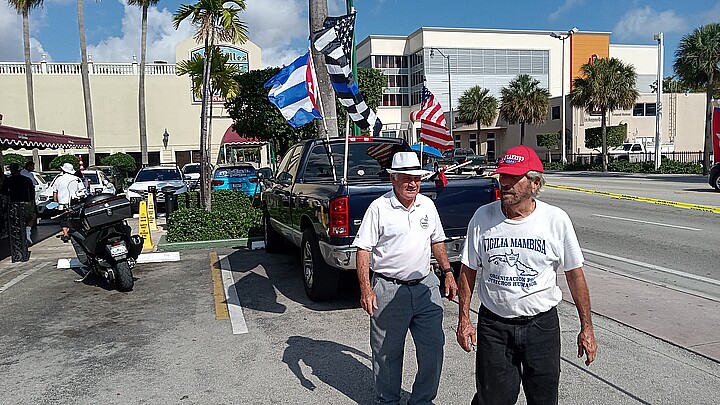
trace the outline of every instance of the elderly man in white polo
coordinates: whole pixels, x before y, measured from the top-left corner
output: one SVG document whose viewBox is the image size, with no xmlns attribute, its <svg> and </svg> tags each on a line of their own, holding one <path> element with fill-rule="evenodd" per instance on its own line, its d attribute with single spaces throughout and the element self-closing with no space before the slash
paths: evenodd
<svg viewBox="0 0 720 405">
<path fill-rule="evenodd" d="M 416 152 L 398 152 L 393 157 L 389 171 L 393 189 L 372 202 L 366 212 L 353 246 L 357 247 L 357 273 L 360 284 L 362 308 L 370 315 L 370 338 L 376 397 L 376 403 L 399 404 L 401 392 L 404 345 L 408 329 L 415 343 L 418 369 L 409 401 L 410 405 L 431 404 L 437 394 L 443 361 L 444 332 L 442 328 L 443 310 L 438 278 L 430 268 L 431 250 L 442 270 L 445 281 L 445 294 L 450 300 L 456 296 L 457 288 L 444 245 L 445 234 L 433 200 L 419 193 L 422 176 L 429 173 L 421 168 Z M 374 274 L 370 278 L 370 268 Z"/>
</svg>

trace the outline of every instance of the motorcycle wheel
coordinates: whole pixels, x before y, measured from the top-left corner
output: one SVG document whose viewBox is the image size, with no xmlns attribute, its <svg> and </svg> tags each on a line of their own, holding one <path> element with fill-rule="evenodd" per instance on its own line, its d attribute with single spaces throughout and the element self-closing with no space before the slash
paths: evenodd
<svg viewBox="0 0 720 405">
<path fill-rule="evenodd" d="M 130 291 L 133 289 L 134 283 L 132 272 L 129 265 L 126 261 L 118 262 L 114 268 L 115 278 L 118 290 L 124 292 Z"/>
</svg>

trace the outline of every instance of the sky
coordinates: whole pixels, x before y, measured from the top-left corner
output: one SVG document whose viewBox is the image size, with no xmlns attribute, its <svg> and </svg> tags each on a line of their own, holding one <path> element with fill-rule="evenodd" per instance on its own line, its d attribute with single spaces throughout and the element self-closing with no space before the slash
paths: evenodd
<svg viewBox="0 0 720 405">
<path fill-rule="evenodd" d="M 354 5 L 357 11 L 356 38 L 357 43 L 369 35 L 408 35 L 421 27 L 439 27 L 565 31 L 575 27 L 582 31 L 612 32 L 611 43 L 656 45 L 653 35 L 663 31 L 665 42 L 664 76 L 671 76 L 675 50 L 680 38 L 701 25 L 720 22 L 720 0 L 665 1 L 617 0 L 410 0 L 355 0 Z M 240 15 L 249 27 L 249 39 L 261 47 L 263 67 L 286 65 L 305 52 L 309 44 L 308 0 L 246 0 L 246 10 Z M 83 2 L 87 46 L 94 62 L 131 62 L 134 54 L 140 54 L 141 12 L 139 7 L 127 5 L 125 0 L 98 0 Z M 76 0 L 44 0 L 42 6 L 30 12 L 31 58 L 38 62 L 45 53 L 47 61 L 64 62 L 80 62 Z M 182 24 L 177 31 L 172 27 L 172 16 L 182 3 L 194 3 L 190 0 L 161 0 L 148 12 L 148 61 L 161 60 L 175 62 L 175 45 L 194 34 L 194 28 L 188 24 Z M 23 61 L 22 18 L 5 0 L 0 0 L 0 61 Z M 328 0 L 330 15 L 345 14 L 346 5 L 344 0 Z"/>
</svg>

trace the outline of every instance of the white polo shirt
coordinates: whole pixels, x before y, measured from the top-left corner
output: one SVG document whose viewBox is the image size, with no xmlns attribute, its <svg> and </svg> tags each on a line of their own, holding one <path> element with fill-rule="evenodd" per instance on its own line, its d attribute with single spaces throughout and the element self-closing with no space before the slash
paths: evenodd
<svg viewBox="0 0 720 405">
<path fill-rule="evenodd" d="M 386 276 L 403 280 L 410 280 L 422 278 L 428 275 L 430 270 L 431 243 L 443 242 L 446 238 L 436 207 L 431 199 L 421 194 L 417 195 L 414 204 L 408 209 L 403 206 L 391 190 L 371 203 L 364 216 L 360 228 L 352 246 L 371 252 L 370 268 L 375 272 Z"/>
<path fill-rule="evenodd" d="M 82 187 L 82 181 L 77 177 L 71 174 L 63 173 L 55 179 L 52 185 L 54 192 L 57 192 L 57 202 L 62 205 L 66 206 L 70 204 L 71 200 L 79 197 L 79 192 Z"/>
<path fill-rule="evenodd" d="M 562 293 L 556 282 L 557 273 L 581 267 L 584 260 L 573 226 L 567 214 L 560 208 L 536 200 L 535 210 L 527 217 L 516 220 L 507 219 L 501 210 L 501 200 L 479 207 L 468 225 L 467 236 L 461 261 L 468 267 L 477 271 L 478 294 L 482 305 L 494 313 L 503 317 L 532 316 L 549 310 L 560 302 Z"/>
</svg>

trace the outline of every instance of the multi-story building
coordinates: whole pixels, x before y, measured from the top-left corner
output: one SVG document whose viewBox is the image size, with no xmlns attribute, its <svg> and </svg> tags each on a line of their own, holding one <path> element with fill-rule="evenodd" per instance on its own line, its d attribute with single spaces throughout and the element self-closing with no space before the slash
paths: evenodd
<svg viewBox="0 0 720 405">
<path fill-rule="evenodd" d="M 192 94 L 190 76 L 177 76 L 177 63 L 191 58 L 194 53 L 203 52 L 202 46 L 190 38 L 176 46 L 176 61 L 152 61 L 146 65 L 146 80 L 145 91 L 149 163 L 175 162 L 181 165 L 191 161 L 198 162 L 201 102 Z M 90 63 L 90 84 L 95 137 L 94 148 L 98 165 L 101 157 L 117 152 L 127 152 L 140 161 L 138 104 L 139 62 L 133 57 L 132 63 Z M 57 63 L 44 61 L 32 63 L 37 130 L 86 137 L 85 113 L 79 63 Z M 28 109 L 24 62 L 0 62 L 0 86 L 3 90 L 0 107 L 4 125 L 29 129 Z M 248 41 L 240 45 L 220 44 L 221 51 L 232 55 L 230 61 L 243 71 L 261 68 L 261 49 L 253 43 Z M 212 108 L 212 156 L 221 156 L 220 145 L 232 122 L 224 108 L 222 100 L 215 96 Z M 58 154 L 72 153 L 84 156 L 87 165 L 87 150 L 41 150 L 44 168 Z M 167 147 L 163 143 L 163 136 L 167 132 Z"/>
<path fill-rule="evenodd" d="M 478 129 L 475 124 L 465 125 L 457 120 L 458 100 L 465 91 L 478 84 L 500 100 L 500 90 L 519 74 L 527 74 L 539 81 L 541 87 L 548 89 L 551 95 L 551 108 L 546 122 L 538 127 L 526 125 L 525 145 L 537 147 L 535 134 L 561 131 L 562 93 L 569 94 L 573 78 L 581 75 L 580 67 L 595 58 L 615 57 L 633 65 L 637 74 L 637 87 L 641 95 L 633 109 L 627 111 L 617 110 L 608 115 L 609 126 L 627 122 L 629 139 L 655 137 L 656 96 L 649 86 L 656 81 L 658 64 L 657 45 L 611 45 L 609 32 L 577 32 L 563 40 L 549 31 L 434 28 L 423 27 L 407 36 L 368 36 L 357 45 L 358 66 L 378 68 L 386 74 L 387 81 L 378 115 L 384 124 L 383 135 L 403 137 L 413 144 L 418 138 L 419 125 L 409 122 L 410 112 L 419 109 L 423 83 L 433 93 L 446 111 L 447 122 L 453 122 L 453 134 L 456 146 L 469 147 L 490 157 L 498 156 L 519 143 L 521 125 L 510 125 L 497 117 L 493 126 Z M 703 94 L 663 94 L 662 143 L 674 142 L 676 150 L 700 151 L 703 144 L 705 98 Z M 584 129 L 600 126 L 600 117 L 570 106 L 566 96 L 566 141 L 568 153 L 592 152 L 584 147 Z"/>
</svg>

